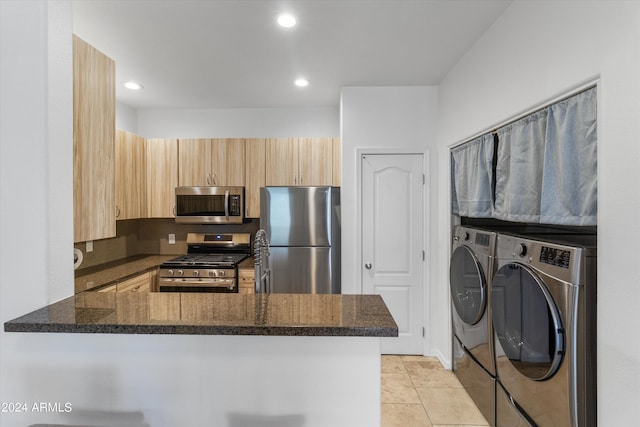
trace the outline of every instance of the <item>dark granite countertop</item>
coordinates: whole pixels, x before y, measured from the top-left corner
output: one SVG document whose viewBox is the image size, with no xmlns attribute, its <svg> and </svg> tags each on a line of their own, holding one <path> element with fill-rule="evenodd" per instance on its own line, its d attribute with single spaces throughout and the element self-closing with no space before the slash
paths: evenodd
<svg viewBox="0 0 640 427">
<path fill-rule="evenodd" d="M 329 295 L 283 294 L 256 295 L 246 294 L 168 293 L 109 293 L 83 292 L 5 323 L 5 332 L 91 333 L 130 334 L 232 335 L 393 337 L 398 336 L 398 328 L 380 295 Z"/>
<path fill-rule="evenodd" d="M 118 281 L 155 268 L 164 262 L 179 256 L 177 255 L 138 255 L 80 270 L 75 271 L 75 292 L 77 293 Z"/>
</svg>

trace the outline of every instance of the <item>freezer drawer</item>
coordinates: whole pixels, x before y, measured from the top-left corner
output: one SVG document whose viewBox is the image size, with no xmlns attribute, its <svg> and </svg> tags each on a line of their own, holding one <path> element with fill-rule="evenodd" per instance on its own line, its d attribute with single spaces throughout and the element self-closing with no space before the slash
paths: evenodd
<svg viewBox="0 0 640 427">
<path fill-rule="evenodd" d="M 270 267 L 271 271 L 270 288 L 272 293 L 336 294 L 340 292 L 340 273 L 336 268 L 332 268 L 331 258 L 335 255 L 332 247 L 270 247 Z"/>
</svg>

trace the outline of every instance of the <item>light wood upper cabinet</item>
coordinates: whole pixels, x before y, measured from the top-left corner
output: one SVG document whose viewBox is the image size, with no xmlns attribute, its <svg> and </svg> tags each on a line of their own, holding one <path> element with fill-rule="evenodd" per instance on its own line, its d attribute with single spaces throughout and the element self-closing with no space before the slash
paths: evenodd
<svg viewBox="0 0 640 427">
<path fill-rule="evenodd" d="M 178 185 L 178 139 L 148 139 L 145 141 L 146 155 L 146 190 L 147 218 L 171 218 L 175 216 L 175 189 Z"/>
<path fill-rule="evenodd" d="M 298 175 L 299 171 L 298 164 L 298 152 L 299 146 L 298 139 L 292 138 L 280 138 L 276 139 L 268 139 L 266 143 L 265 163 L 266 167 L 266 186 L 289 186 L 298 185 Z"/>
<path fill-rule="evenodd" d="M 300 138 L 299 143 L 299 181 L 298 185 L 312 186 L 333 185 L 333 141 L 329 138 Z"/>
<path fill-rule="evenodd" d="M 146 217 L 146 210 L 145 161 L 145 146 L 144 138 L 129 132 L 117 129 L 115 143 L 115 186 L 116 208 L 116 220 L 134 219 Z"/>
<path fill-rule="evenodd" d="M 245 177 L 245 216 L 248 218 L 260 218 L 260 188 L 265 186 L 265 163 L 266 139 L 245 139 L 246 158 L 245 167 L 246 172 Z"/>
<path fill-rule="evenodd" d="M 333 152 L 333 163 L 332 167 L 333 171 L 333 186 L 337 187 L 341 187 L 341 166 L 342 162 L 341 142 L 340 138 L 332 138 Z"/>
<path fill-rule="evenodd" d="M 245 143 L 244 139 L 179 139 L 179 186 L 206 186 L 210 185 L 227 186 L 245 186 Z"/>
<path fill-rule="evenodd" d="M 266 186 L 317 186 L 333 185 L 333 150 L 334 144 L 332 138 L 291 138 L 287 139 L 268 139 L 266 149 Z"/>
<path fill-rule="evenodd" d="M 116 233 L 114 161 L 115 151 L 115 64 L 113 60 L 74 35 L 73 40 L 73 122 L 74 230 L 74 242 L 79 242 L 114 237 Z"/>
</svg>

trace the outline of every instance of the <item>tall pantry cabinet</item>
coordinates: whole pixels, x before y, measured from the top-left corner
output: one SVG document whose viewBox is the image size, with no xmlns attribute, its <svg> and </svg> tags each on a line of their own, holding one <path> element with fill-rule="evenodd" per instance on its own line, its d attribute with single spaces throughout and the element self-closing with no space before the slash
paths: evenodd
<svg viewBox="0 0 640 427">
<path fill-rule="evenodd" d="M 112 237 L 116 235 L 115 183 L 114 174 L 115 139 L 115 65 L 114 61 L 78 37 L 73 35 L 73 151 L 74 219 L 74 242 L 81 242 Z"/>
</svg>

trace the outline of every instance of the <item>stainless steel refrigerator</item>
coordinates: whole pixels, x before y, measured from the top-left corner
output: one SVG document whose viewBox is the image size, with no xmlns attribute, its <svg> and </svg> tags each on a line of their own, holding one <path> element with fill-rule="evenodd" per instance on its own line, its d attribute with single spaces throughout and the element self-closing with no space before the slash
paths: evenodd
<svg viewBox="0 0 640 427">
<path fill-rule="evenodd" d="M 337 294 L 341 293 L 340 236 L 340 189 L 336 187 L 263 187 L 261 191 L 261 228 L 265 230 L 270 244 L 270 292 L 275 293 L 298 293 Z"/>
</svg>

